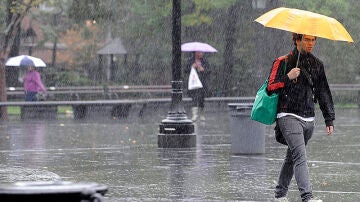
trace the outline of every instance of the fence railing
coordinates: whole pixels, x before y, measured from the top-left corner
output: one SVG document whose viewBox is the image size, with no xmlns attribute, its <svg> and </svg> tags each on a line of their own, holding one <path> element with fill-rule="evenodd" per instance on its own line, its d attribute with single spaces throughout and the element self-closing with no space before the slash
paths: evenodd
<svg viewBox="0 0 360 202">
<path fill-rule="evenodd" d="M 78 100 L 84 97 L 88 97 L 92 96 L 104 98 L 119 98 L 128 96 L 132 95 L 136 95 L 139 97 L 159 97 L 170 96 L 171 90 L 171 85 L 134 85 L 130 86 L 126 85 L 120 85 L 116 86 L 79 86 L 57 87 L 47 87 L 47 97 L 56 100 L 62 99 L 65 100 Z M 24 94 L 24 88 L 20 87 L 15 88 L 10 86 L 7 90 L 7 96 L 9 100 L 22 98 Z"/>
<path fill-rule="evenodd" d="M 76 100 L 98 98 L 105 99 L 113 99 L 126 98 L 134 96 L 142 98 L 159 97 L 167 97 L 171 96 L 171 85 L 116 85 L 111 86 L 79 86 L 47 87 L 47 95 L 50 100 Z M 331 91 L 360 91 L 360 84 L 329 84 Z M 18 100 L 23 98 L 24 93 L 24 89 L 21 87 L 8 87 L 7 92 L 8 100 Z"/>
<path fill-rule="evenodd" d="M 101 86 L 78 86 L 56 87 L 48 87 L 47 89 L 48 93 L 58 94 L 77 93 L 81 94 L 82 93 L 100 93 L 108 91 L 111 92 L 118 92 L 122 93 L 131 92 L 170 92 L 171 88 L 171 85 L 134 85 L 132 86 L 125 85 L 121 86 L 109 86 L 105 87 Z M 23 94 L 24 90 L 22 87 L 11 87 L 7 88 L 7 94 L 10 95 L 14 95 Z"/>
</svg>

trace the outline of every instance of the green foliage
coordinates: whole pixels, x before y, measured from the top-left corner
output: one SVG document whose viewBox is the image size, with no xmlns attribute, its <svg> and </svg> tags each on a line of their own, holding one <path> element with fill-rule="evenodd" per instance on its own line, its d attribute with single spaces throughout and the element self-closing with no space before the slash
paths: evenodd
<svg viewBox="0 0 360 202">
<path fill-rule="evenodd" d="M 69 15 L 69 17 L 75 21 L 75 22 L 80 24 L 86 21 L 87 20 L 96 20 L 94 21 L 103 20 L 109 20 L 113 17 L 113 13 L 111 9 L 110 10 L 108 5 L 111 1 L 104 1 L 108 4 L 105 4 L 99 0 L 84 0 L 80 1 L 76 0 L 73 0 L 70 7 L 68 11 Z"/>
<path fill-rule="evenodd" d="M 347 13 L 351 5 L 350 5 L 348 1 L 338 0 L 316 0 L 318 1 L 308 0 L 297 1 L 291 0 L 293 1 L 280 0 L 284 4 L 288 7 L 302 9 L 307 10 L 325 15 L 329 16 L 333 16 L 338 14 L 337 10 L 338 11 L 342 11 L 343 13 Z"/>
<path fill-rule="evenodd" d="M 132 6 L 130 10 L 134 15 L 138 15 L 143 21 L 145 26 L 159 26 L 161 21 L 166 17 L 168 17 L 171 12 L 171 10 L 172 6 L 171 1 L 164 0 L 160 0 L 158 1 L 153 2 L 145 1 L 146 2 L 140 1 L 131 1 Z"/>
<path fill-rule="evenodd" d="M 5 30 L 6 26 L 6 14 L 7 16 L 6 7 L 6 1 L 0 1 L 0 28 L 1 30 Z"/>
<path fill-rule="evenodd" d="M 341 42 L 319 39 L 314 53 L 325 63 L 329 83 L 341 83 L 358 82 L 360 61 L 357 59 L 359 54 L 358 41 L 360 29 L 358 22 L 360 18 L 359 7 L 357 0 L 279 0 L 267 1 L 267 7 L 262 10 L 252 8 L 250 0 L 229 0 L 225 1 L 213 0 L 182 0 L 182 42 L 195 41 L 201 41 L 213 45 L 219 52 L 205 55 L 209 60 L 212 70 L 212 80 L 211 85 L 216 95 L 221 95 L 224 91 L 228 91 L 235 96 L 252 96 L 267 75 L 274 59 L 278 56 L 288 53 L 293 47 L 289 33 L 284 31 L 266 28 L 254 22 L 255 18 L 273 8 L 279 6 L 290 7 L 304 9 L 333 17 L 339 20 L 354 38 L 355 43 L 351 45 Z M 121 59 L 117 60 L 117 66 L 115 84 L 169 84 L 172 79 L 171 69 L 172 61 L 172 1 L 166 0 L 77 0 L 48 0 L 47 2 L 56 7 L 63 6 L 64 12 L 69 17 L 59 26 L 51 26 L 49 15 L 40 14 L 37 19 L 41 20 L 45 33 L 45 38 L 50 40 L 65 33 L 67 34 L 66 43 L 74 58 L 69 61 L 69 72 L 59 72 L 54 79 L 61 85 L 79 85 L 89 83 L 88 75 L 84 73 L 88 65 L 97 66 L 96 52 L 103 44 L 107 35 L 111 33 L 112 37 L 121 37 L 127 51 L 127 64 Z M 224 70 L 227 57 L 232 57 L 232 71 L 230 76 L 225 77 Z M 84 21 L 96 19 L 96 31 L 84 26 Z M 229 39 L 229 34 L 233 34 L 232 39 L 233 46 L 232 55 L 227 55 L 229 50 L 227 46 Z M 6 17 L 5 2 L 1 1 L 0 6 L 1 11 L 0 16 Z M 224 80 L 228 81 L 230 85 L 229 89 L 224 89 Z M 183 64 L 188 55 L 184 52 L 182 58 Z M 234 21 L 230 20 L 232 16 L 238 16 Z M 234 30 L 228 30 L 232 22 Z M 71 22 L 78 23 L 75 27 Z M 6 28 L 2 22 L 1 27 Z"/>
<path fill-rule="evenodd" d="M 14 14 L 21 14 L 25 12 L 28 6 L 29 7 L 35 7 L 37 6 L 43 2 L 43 0 L 12 0 L 10 6 L 10 12 L 12 12 Z"/>
<path fill-rule="evenodd" d="M 48 73 L 46 76 L 47 80 L 50 80 L 46 82 L 47 87 L 48 86 L 77 86 L 90 85 L 91 83 L 91 81 L 86 77 L 78 72 L 70 70 L 66 71 L 65 71 L 53 73 Z"/>
<path fill-rule="evenodd" d="M 215 10 L 229 7 L 235 3 L 235 0 L 222 1 L 214 0 L 196 0 L 192 1 L 187 1 L 183 2 L 184 4 L 184 13 L 182 16 L 182 22 L 184 26 L 199 26 L 203 24 L 209 25 L 212 24 L 212 17 L 213 16 L 209 15 L 212 10 Z"/>
</svg>

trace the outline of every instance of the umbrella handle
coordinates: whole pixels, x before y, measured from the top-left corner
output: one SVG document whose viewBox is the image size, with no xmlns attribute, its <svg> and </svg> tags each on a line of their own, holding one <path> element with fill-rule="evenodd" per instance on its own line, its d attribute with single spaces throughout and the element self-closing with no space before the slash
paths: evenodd
<svg viewBox="0 0 360 202">
<path fill-rule="evenodd" d="M 301 72 L 307 80 L 310 86 L 313 86 L 314 84 L 311 78 L 311 76 L 305 69 L 301 68 L 299 69 L 302 69 Z M 297 82 L 297 78 L 296 77 L 293 81 L 295 84 Z"/>
<path fill-rule="evenodd" d="M 298 68 L 299 62 L 301 51 L 301 49 L 297 51 L 299 52 L 298 55 L 298 56 L 296 64 L 296 68 Z M 303 40 L 302 42 L 303 34 L 300 39 L 300 45 L 302 48 L 303 44 Z M 297 78 L 296 78 L 293 80 L 295 84 L 297 82 Z"/>
<path fill-rule="evenodd" d="M 301 52 L 299 50 L 298 59 L 297 57 L 296 67 L 294 68 L 298 68 L 299 62 L 299 60 Z M 297 83 L 297 78 L 296 78 L 292 81 L 295 83 Z"/>
</svg>

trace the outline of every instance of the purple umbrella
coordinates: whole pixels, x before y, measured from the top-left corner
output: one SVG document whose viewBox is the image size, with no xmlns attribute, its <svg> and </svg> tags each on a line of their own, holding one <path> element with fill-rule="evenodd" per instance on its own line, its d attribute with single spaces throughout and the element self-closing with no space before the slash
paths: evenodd
<svg viewBox="0 0 360 202">
<path fill-rule="evenodd" d="M 205 43 L 197 42 L 189 42 L 181 45 L 181 51 L 186 52 L 196 52 L 194 51 L 203 52 L 217 52 L 217 50 L 210 45 Z"/>
</svg>

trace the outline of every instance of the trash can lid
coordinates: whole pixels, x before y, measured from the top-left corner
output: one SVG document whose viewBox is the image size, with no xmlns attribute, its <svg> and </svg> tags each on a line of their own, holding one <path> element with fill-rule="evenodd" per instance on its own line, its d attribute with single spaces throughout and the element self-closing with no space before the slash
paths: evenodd
<svg viewBox="0 0 360 202">
<path fill-rule="evenodd" d="M 252 108 L 253 104 L 254 103 L 228 103 L 228 107 L 232 109 L 245 109 Z"/>
<path fill-rule="evenodd" d="M 0 185 L 0 194 L 18 194 L 22 195 L 35 194 L 50 194 L 65 193 L 63 194 L 80 193 L 82 194 L 87 193 L 92 194 L 96 192 L 104 194 L 108 190 L 107 186 L 98 184 L 93 182 L 87 183 L 86 182 L 74 183 L 67 181 L 37 181 L 33 182 L 17 182 L 13 184 L 5 185 Z"/>
</svg>

